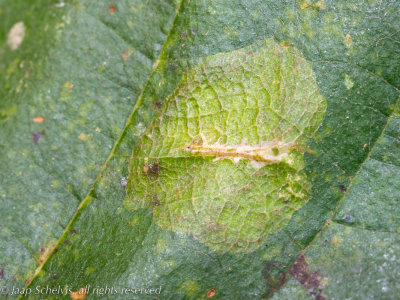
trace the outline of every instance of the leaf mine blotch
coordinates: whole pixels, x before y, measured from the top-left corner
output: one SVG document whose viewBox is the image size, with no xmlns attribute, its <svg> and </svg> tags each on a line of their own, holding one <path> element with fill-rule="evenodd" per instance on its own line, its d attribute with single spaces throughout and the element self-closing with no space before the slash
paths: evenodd
<svg viewBox="0 0 400 300">
<path fill-rule="evenodd" d="M 304 170 L 304 151 L 308 152 L 306 144 L 307 139 L 312 138 L 321 123 L 326 107 L 326 101 L 320 94 L 311 65 L 294 47 L 282 47 L 271 38 L 252 46 L 226 53 L 222 53 L 192 61 L 175 90 L 163 101 L 159 117 L 155 118 L 137 142 L 130 161 L 125 207 L 130 209 L 147 208 L 152 209 L 154 221 L 163 229 L 190 235 L 214 250 L 220 252 L 232 252 L 251 251 L 262 246 L 268 235 L 277 232 L 287 224 L 293 213 L 306 203 L 310 195 L 311 187 Z"/>
</svg>

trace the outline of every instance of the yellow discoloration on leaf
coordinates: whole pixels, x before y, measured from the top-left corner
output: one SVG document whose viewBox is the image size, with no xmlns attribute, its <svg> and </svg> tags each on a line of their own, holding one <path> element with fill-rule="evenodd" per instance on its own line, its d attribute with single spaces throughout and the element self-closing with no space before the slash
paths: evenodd
<svg viewBox="0 0 400 300">
<path fill-rule="evenodd" d="M 345 46 L 349 48 L 350 47 L 352 46 L 353 42 L 352 38 L 350 34 L 346 34 L 345 38 L 343 43 L 344 43 Z"/>
<path fill-rule="evenodd" d="M 348 74 L 345 74 L 345 85 L 347 89 L 351 89 L 354 85 L 354 82 L 353 82 Z"/>
<path fill-rule="evenodd" d="M 232 252 L 251 251 L 260 246 L 268 235 L 276 232 L 288 223 L 293 213 L 307 201 L 310 194 L 311 187 L 303 170 L 304 164 L 303 156 L 306 149 L 306 139 L 312 136 L 320 123 L 326 107 L 326 100 L 319 94 L 311 64 L 305 60 L 296 48 L 279 45 L 271 38 L 256 45 L 202 59 L 187 70 L 177 88 L 164 102 L 162 113 L 144 133 L 134 149 L 130 166 L 130 175 L 126 189 L 130 197 L 124 202 L 127 208 L 137 209 L 143 207 L 152 209 L 155 222 L 163 229 L 188 234 L 218 252 Z"/>
<path fill-rule="evenodd" d="M 311 6 L 312 4 L 311 0 L 307 0 L 305 1 L 301 1 L 299 4 L 300 9 L 303 10 Z"/>
<path fill-rule="evenodd" d="M 329 282 L 329 278 L 325 277 L 322 277 L 321 282 L 320 280 L 321 286 L 322 287 L 323 287 L 327 286 Z"/>
<path fill-rule="evenodd" d="M 88 141 L 88 135 L 84 133 L 81 133 L 78 137 L 79 139 L 85 142 Z"/>
<path fill-rule="evenodd" d="M 71 293 L 70 295 L 71 299 L 76 300 L 81 300 L 85 299 L 86 295 L 86 289 L 84 288 L 80 288 L 79 290 Z"/>
<path fill-rule="evenodd" d="M 307 0 L 299 2 L 299 6 L 301 10 L 307 9 L 308 8 L 312 8 L 320 10 L 324 10 L 326 9 L 325 2 L 322 0 L 318 1 L 314 3 L 310 0 Z"/>
<path fill-rule="evenodd" d="M 198 283 L 189 279 L 188 279 L 181 283 L 181 284 L 179 287 L 179 289 L 183 291 L 187 296 L 193 296 L 198 294 L 200 290 Z"/>
<path fill-rule="evenodd" d="M 321 10 L 325 10 L 326 6 L 325 7 L 325 2 L 322 0 L 318 1 L 314 4 L 314 7 L 319 9 Z"/>
<path fill-rule="evenodd" d="M 280 46 L 286 50 L 288 50 L 291 46 L 291 44 L 287 41 L 282 41 L 280 44 Z"/>
<path fill-rule="evenodd" d="M 68 82 L 65 82 L 61 92 L 60 99 L 63 101 L 67 101 L 69 96 L 71 94 L 74 87 L 74 86 L 71 82 L 67 81 Z"/>
<path fill-rule="evenodd" d="M 5 109 L 1 109 L 0 107 L 0 121 L 4 121 L 8 119 L 10 116 L 14 115 L 17 111 L 17 105 L 13 105 Z"/>
<path fill-rule="evenodd" d="M 332 244 L 330 245 L 337 246 L 338 246 L 340 242 L 339 237 L 335 235 L 335 237 L 334 235 L 330 242 Z"/>
</svg>

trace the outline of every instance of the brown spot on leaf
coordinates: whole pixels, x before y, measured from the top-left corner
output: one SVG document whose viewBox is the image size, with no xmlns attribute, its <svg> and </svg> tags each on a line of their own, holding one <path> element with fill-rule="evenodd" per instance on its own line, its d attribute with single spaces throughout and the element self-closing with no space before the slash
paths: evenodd
<svg viewBox="0 0 400 300">
<path fill-rule="evenodd" d="M 52 275 L 52 280 L 56 280 L 57 279 L 57 275 L 55 274 Z"/>
<path fill-rule="evenodd" d="M 213 298 L 216 294 L 216 289 L 214 288 L 210 289 L 209 289 L 206 294 L 207 298 Z"/>
<path fill-rule="evenodd" d="M 126 50 L 122 52 L 122 57 L 124 61 L 127 61 L 129 58 L 131 54 L 132 53 L 128 50 Z"/>
<path fill-rule="evenodd" d="M 48 247 L 41 247 L 39 250 L 40 255 L 39 258 L 38 263 L 40 263 L 40 264 L 47 260 L 47 258 L 51 255 L 55 248 L 55 243 L 51 242 L 46 246 Z"/>
<path fill-rule="evenodd" d="M 158 108 L 161 108 L 162 106 L 162 102 L 158 101 L 157 102 L 156 101 L 154 105 Z"/>
<path fill-rule="evenodd" d="M 324 300 L 325 298 L 321 295 L 322 291 L 321 286 L 321 281 L 322 277 L 316 272 L 311 269 L 305 259 L 304 255 L 300 255 L 296 261 L 295 261 L 290 270 L 290 275 L 294 277 L 308 292 L 309 294 L 314 296 L 318 300 Z"/>
<path fill-rule="evenodd" d="M 343 185 L 339 185 L 339 189 L 344 192 L 348 189 Z"/>
<path fill-rule="evenodd" d="M 151 176 L 157 175 L 160 171 L 160 167 L 159 163 L 155 162 L 157 163 L 151 163 L 144 166 L 143 170 L 146 175 L 153 175 Z"/>
<path fill-rule="evenodd" d="M 32 274 L 32 276 L 31 274 L 25 282 L 25 285 L 29 285 L 33 279 L 34 278 L 34 274 Z M 15 278 L 14 276 L 13 281 L 16 281 L 16 277 Z"/>
<path fill-rule="evenodd" d="M 109 5 L 109 12 L 111 13 L 115 13 L 116 11 L 116 6 L 115 5 L 111 5 L 110 7 Z"/>
<path fill-rule="evenodd" d="M 72 299 L 76 300 L 80 300 L 85 299 L 86 295 L 86 290 L 85 288 L 81 288 L 77 291 L 73 292 L 72 291 L 70 295 Z"/>
<path fill-rule="evenodd" d="M 44 117 L 40 116 L 36 116 L 38 117 L 33 118 L 33 122 L 37 123 L 41 123 L 44 122 Z"/>
<path fill-rule="evenodd" d="M 4 269 L 0 269 L 0 280 L 4 280 Z"/>
</svg>

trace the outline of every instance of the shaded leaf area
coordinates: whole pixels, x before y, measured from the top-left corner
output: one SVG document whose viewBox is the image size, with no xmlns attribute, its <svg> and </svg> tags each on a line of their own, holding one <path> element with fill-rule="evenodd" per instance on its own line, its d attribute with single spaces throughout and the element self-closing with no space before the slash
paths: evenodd
<svg viewBox="0 0 400 300">
<path fill-rule="evenodd" d="M 399 150 L 400 118 L 393 117 L 371 153 L 362 170 L 358 173 L 333 219 L 337 224 L 333 223 L 324 230 L 321 235 L 306 253 L 310 258 L 310 264 L 321 270 L 326 278 L 326 285 L 324 293 L 331 299 L 339 299 L 350 294 L 355 290 L 360 297 L 367 299 L 381 298 L 388 299 L 396 299 L 400 287 L 398 276 L 400 267 L 399 258 L 400 254 L 399 239 L 400 224 L 398 202 L 399 202 L 398 187 L 400 183 L 399 168 Z M 348 277 L 352 278 L 352 282 L 346 281 Z"/>
<path fill-rule="evenodd" d="M 350 295 L 356 295 L 366 299 L 396 299 L 400 288 L 398 280 L 399 260 L 400 249 L 399 246 L 399 235 L 394 233 L 369 231 L 354 227 L 349 227 L 338 224 L 332 223 L 322 233 L 306 253 L 311 267 L 320 270 L 324 278 L 324 284 L 323 293 L 329 299 L 342 299 Z"/>
<path fill-rule="evenodd" d="M 163 286 L 162 297 L 168 299 L 206 299 L 209 289 L 215 289 L 215 299 L 262 298 L 273 293 L 283 284 L 282 275 L 289 273 L 302 250 L 310 244 L 344 196 L 352 179 L 362 167 L 374 144 L 383 131 L 398 99 L 399 73 L 398 51 L 399 33 L 399 3 L 392 1 L 379 2 L 339 1 L 313 3 L 249 1 L 237 5 L 229 1 L 195 2 L 183 1 L 157 66 L 144 88 L 139 104 L 122 135 L 100 178 L 87 198 L 53 254 L 30 286 L 66 285 L 76 290 L 88 284 L 100 286 L 109 285 L 134 288 Z M 126 210 L 123 205 L 125 192 L 121 184 L 128 175 L 128 158 L 137 140 L 155 117 L 159 114 L 162 103 L 175 89 L 193 57 L 230 51 L 272 36 L 279 43 L 297 48 L 307 60 L 311 61 L 320 92 L 328 102 L 325 117 L 314 140 L 308 143 L 313 152 L 305 154 L 305 169 L 312 186 L 312 194 L 307 204 L 294 214 L 288 225 L 281 231 L 269 237 L 260 248 L 250 253 L 215 253 L 190 236 L 162 230 L 153 222 L 150 210 L 142 209 L 136 211 Z M 320 263 L 317 258 L 325 256 L 324 236 L 332 235 L 330 231 L 340 228 L 339 233 L 357 245 L 364 253 L 368 247 L 368 236 L 358 236 L 355 232 L 363 229 L 331 223 L 307 250 L 305 260 L 311 269 L 328 278 L 328 264 L 341 255 L 330 247 L 330 259 Z M 279 294 L 304 295 L 308 293 L 295 277 L 288 275 L 289 280 Z M 393 233 L 377 233 L 374 240 L 390 234 L 386 242 L 374 243 L 376 253 L 383 253 L 386 247 L 395 250 Z M 360 279 L 354 271 L 346 278 L 341 270 L 334 275 L 346 280 L 348 286 Z M 384 260 L 374 262 L 370 255 L 363 262 L 379 269 Z M 365 273 L 366 286 L 373 286 L 376 278 L 369 273 Z M 357 291 L 348 288 L 340 290 L 344 298 L 354 295 Z M 128 110 L 115 117 L 122 122 L 132 108 L 133 99 Z M 336 292 L 327 285 L 322 290 L 322 295 Z M 70 87 L 63 79 L 58 90 Z M 398 266 L 391 264 L 391 274 L 398 272 Z M 158 13 L 172 21 L 173 14 Z M 69 32 L 67 27 L 60 35 L 61 40 Z M 99 85 L 92 83 L 91 91 L 97 91 Z M 393 226 L 393 222 L 383 222 L 381 226 Z M 74 159 L 74 166 L 81 166 L 81 161 Z M 81 25 L 78 32 L 91 29 Z M 150 20 L 158 15 L 153 8 Z M 145 30 L 141 33 L 148 38 L 152 37 Z M 354 234 L 346 235 L 343 226 Z M 96 55 L 89 55 L 87 59 L 96 59 Z M 18 125 L 10 119 L 6 124 Z M 347 251 L 347 243 L 339 245 Z M 391 284 L 394 293 L 399 288 Z M 97 295 L 89 295 L 87 299 L 94 299 Z M 349 191 L 358 186 L 356 181 Z M 47 298 L 60 299 L 59 295 Z M 145 296 L 131 295 L 139 299 Z M 125 299 L 122 294 L 115 298 Z M 15 132 L 24 132 L 17 128 Z"/>
<path fill-rule="evenodd" d="M 340 207 L 332 220 L 350 226 L 369 230 L 396 233 L 400 233 L 400 210 L 399 206 L 400 192 L 399 188 L 400 180 L 399 172 L 400 164 L 400 118 L 394 117 L 390 122 L 374 148 L 369 158 L 366 162 L 363 168 L 355 178 Z"/>
<path fill-rule="evenodd" d="M 296 279 L 293 278 L 289 276 L 286 283 L 285 282 L 285 286 L 275 293 L 270 299 L 279 300 L 285 300 L 298 299 L 311 300 L 315 299 L 311 294 L 307 293 L 307 290 L 301 287 Z"/>
<path fill-rule="evenodd" d="M 396 299 L 400 286 L 397 279 L 400 266 L 398 258 L 400 254 L 399 239 L 398 196 L 398 186 L 400 182 L 398 168 L 398 152 L 400 147 L 398 138 L 400 131 L 400 118 L 393 117 L 378 140 L 361 171 L 357 174 L 333 218 L 334 222 L 327 226 L 308 249 L 305 254 L 312 270 L 319 273 L 321 284 L 322 296 L 328 299 L 341 299 L 356 292 L 357 297 L 368 299 Z M 293 291 L 293 285 L 290 281 L 275 295 L 285 295 Z"/>
<path fill-rule="evenodd" d="M 8 286 L 23 286 L 38 264 L 44 261 L 67 225 L 79 204 L 84 199 L 121 132 L 153 66 L 166 36 L 175 10 L 171 3 L 155 1 L 139 7 L 137 1 L 119 1 L 118 8 L 126 13 L 117 16 L 109 11 L 110 3 L 66 1 L 64 7 L 57 1 L 35 1 L 32 5 L 24 1 L 2 1 L 1 12 L 0 82 L 2 87 L 0 93 L 0 129 L 1 227 L 0 267 L 4 270 L 4 279 Z M 11 28 L 16 22 L 23 22 L 26 28 L 25 37 L 18 49 L 12 51 L 6 42 Z M 153 20 L 147 16 L 158 12 L 159 17 Z"/>
</svg>

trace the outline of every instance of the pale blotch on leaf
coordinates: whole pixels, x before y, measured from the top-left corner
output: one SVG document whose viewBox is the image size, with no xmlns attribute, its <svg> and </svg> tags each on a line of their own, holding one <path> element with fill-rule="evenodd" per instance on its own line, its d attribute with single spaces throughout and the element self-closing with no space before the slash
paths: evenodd
<svg viewBox="0 0 400 300">
<path fill-rule="evenodd" d="M 88 135 L 84 133 L 80 133 L 78 137 L 80 140 L 85 142 L 88 141 Z"/>
<path fill-rule="evenodd" d="M 8 35 L 7 44 L 10 48 L 11 50 L 15 50 L 19 48 L 25 37 L 25 33 L 26 29 L 25 25 L 23 22 L 19 22 L 15 24 L 14 24 L 12 28 L 10 30 Z"/>
<path fill-rule="evenodd" d="M 348 74 L 345 74 L 345 85 L 347 89 L 351 89 L 354 85 L 354 82 L 353 82 Z"/>
<path fill-rule="evenodd" d="M 300 52 L 292 47 L 280 46 L 272 38 L 255 45 L 231 52 L 198 59 L 185 73 L 175 91 L 164 101 L 160 117 L 155 119 L 136 144 L 130 163 L 127 190 L 128 196 L 124 206 L 131 209 L 146 208 L 152 209 L 155 222 L 163 229 L 190 235 L 213 250 L 220 252 L 232 252 L 251 251 L 261 246 L 269 235 L 278 231 L 286 225 L 294 212 L 300 208 L 309 198 L 311 186 L 303 170 L 304 166 L 303 156 L 307 149 L 306 140 L 313 137 L 321 122 L 326 108 L 326 100 L 320 95 L 310 63 L 303 58 Z M 152 166 L 157 166 L 157 172 L 150 172 Z"/>
</svg>

